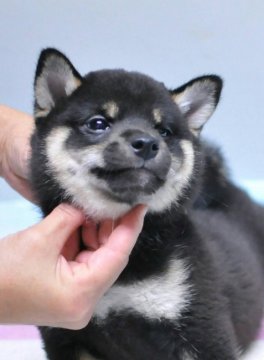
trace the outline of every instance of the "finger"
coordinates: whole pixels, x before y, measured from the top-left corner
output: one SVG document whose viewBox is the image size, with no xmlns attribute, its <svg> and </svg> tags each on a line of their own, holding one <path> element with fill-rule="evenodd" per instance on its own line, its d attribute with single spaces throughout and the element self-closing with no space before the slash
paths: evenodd
<svg viewBox="0 0 264 360">
<path fill-rule="evenodd" d="M 42 235 L 45 239 L 50 239 L 57 244 L 57 248 L 59 253 L 60 253 L 67 239 L 70 237 L 72 233 L 80 227 L 84 221 L 84 217 L 83 213 L 79 210 L 67 204 L 60 204 L 43 220 L 35 227 Z"/>
<path fill-rule="evenodd" d="M 77 255 L 74 261 L 75 264 L 80 263 L 85 263 L 87 265 L 92 266 L 94 254 L 99 250 L 84 250 L 77 254 Z"/>
<path fill-rule="evenodd" d="M 7 159 L 9 170 L 19 177 L 28 180 L 29 176 L 29 168 L 30 148 L 31 150 L 30 141 L 31 135 L 33 131 L 34 127 L 34 119 L 27 114 L 4 106 L 0 106 L 0 112 L 1 118 L 6 118 L 9 125 L 9 134 L 6 145 L 7 145 Z"/>
<path fill-rule="evenodd" d="M 89 264 L 93 257 L 96 250 L 102 245 L 107 242 L 109 237 L 112 233 L 114 224 L 114 220 L 108 220 L 101 221 L 101 223 L 98 229 L 95 223 L 88 222 L 85 227 L 84 225 L 82 230 L 83 234 L 83 242 L 88 249 L 83 251 L 78 254 L 75 260 L 77 262 Z"/>
<path fill-rule="evenodd" d="M 108 240 L 110 236 L 114 229 L 115 223 L 113 219 L 108 219 L 102 221 L 99 226 L 98 237 L 99 244 L 101 245 L 105 244 Z"/>
<path fill-rule="evenodd" d="M 69 238 L 64 245 L 61 253 L 65 258 L 67 261 L 71 261 L 75 259 L 80 250 L 80 236 L 79 231 L 75 231 Z"/>
<path fill-rule="evenodd" d="M 29 167 L 31 155 L 31 149 L 30 142 L 31 132 L 26 139 L 24 136 L 22 140 L 21 141 L 22 143 L 23 139 L 27 143 L 25 144 L 23 149 L 17 149 L 18 153 L 17 155 L 18 159 L 17 163 L 16 164 L 16 169 L 15 169 L 18 176 L 27 180 L 29 179 L 29 174 L 30 172 Z"/>
<path fill-rule="evenodd" d="M 34 203 L 37 200 L 35 200 L 31 189 L 27 180 L 24 179 L 14 175 L 11 173 L 5 177 L 5 179 L 13 189 L 20 193 L 20 194 L 28 200 Z"/>
<path fill-rule="evenodd" d="M 144 216 L 146 212 L 146 207 L 141 205 L 135 208 L 122 218 L 117 226 L 111 234 L 107 242 L 106 242 L 97 250 L 93 252 L 84 252 L 78 256 L 78 262 L 85 262 L 96 279 L 95 283 L 98 283 L 98 287 L 105 289 L 111 285 L 118 277 L 126 265 L 131 251 L 142 229 Z"/>
<path fill-rule="evenodd" d="M 97 232 L 97 224 L 89 220 L 88 220 L 83 224 L 82 231 L 82 241 L 85 247 L 89 249 L 97 249 L 99 246 Z"/>
<path fill-rule="evenodd" d="M 138 205 L 120 219 L 119 220 L 114 231 L 110 234 L 107 242 L 105 242 L 105 247 L 110 248 L 111 250 L 120 252 L 126 255 L 129 255 L 142 229 L 145 215 L 148 208 L 144 205 Z"/>
</svg>

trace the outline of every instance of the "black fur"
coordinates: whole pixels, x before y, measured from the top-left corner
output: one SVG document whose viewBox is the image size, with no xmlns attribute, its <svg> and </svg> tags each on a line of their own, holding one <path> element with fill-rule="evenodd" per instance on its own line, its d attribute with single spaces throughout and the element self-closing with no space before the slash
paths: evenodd
<svg viewBox="0 0 264 360">
<path fill-rule="evenodd" d="M 190 301 L 175 322 L 165 317 L 156 319 L 145 317 L 133 310 L 120 312 L 112 311 L 103 324 L 93 319 L 84 330 L 75 331 L 45 328 L 40 328 L 49 360 L 78 360 L 83 349 L 97 359 L 106 360 L 184 360 L 186 354 L 197 360 L 237 360 L 239 351 L 244 352 L 255 338 L 262 319 L 264 287 L 263 278 L 264 256 L 264 211 L 232 183 L 226 174 L 224 162 L 220 153 L 215 147 L 201 143 L 198 136 L 191 131 L 187 124 L 188 116 L 196 111 L 197 104 L 185 115 L 170 97 L 201 81 L 211 81 L 216 84 L 213 99 L 216 107 L 221 91 L 221 80 L 215 76 L 200 77 L 174 91 L 170 92 L 161 84 L 144 75 L 117 70 L 94 72 L 82 79 L 82 85 L 66 97 L 56 98 L 54 106 L 45 117 L 38 117 L 36 121 L 37 129 L 32 138 L 32 182 L 44 214 L 48 214 L 61 201 L 75 201 L 63 188 L 49 168 L 49 162 L 45 150 L 45 140 L 53 129 L 62 125 L 72 129 L 66 145 L 68 149 L 79 149 L 98 144 L 107 139 L 108 133 L 93 134 L 85 129 L 86 119 L 98 113 L 105 117 L 101 105 L 110 100 L 118 103 L 119 112 L 112 128 L 123 126 L 122 133 L 126 141 L 131 144 L 131 130 L 138 140 L 150 130 L 159 146 L 163 140 L 166 144 L 163 161 L 157 165 L 148 155 L 142 155 L 152 174 L 125 174 L 128 163 L 120 154 L 117 145 L 110 144 L 104 151 L 105 169 L 96 167 L 91 170 L 99 177 L 109 181 L 109 192 L 105 196 L 117 202 L 132 204 L 138 193 L 152 193 L 163 184 L 171 161 L 169 154 L 174 154 L 179 160 L 185 157 L 178 142 L 183 139 L 190 141 L 195 154 L 193 171 L 177 200 L 158 213 L 150 212 L 146 216 L 143 230 L 131 255 L 129 263 L 117 281 L 120 286 L 148 279 L 165 272 L 172 259 L 183 259 L 188 265 L 189 271 L 186 283 L 190 285 Z M 76 71 L 64 56 L 53 50 L 46 50 L 42 55 L 37 69 L 35 87 L 49 55 L 54 54 L 64 57 L 75 75 L 81 79 Z M 158 107 L 166 118 L 153 133 L 153 109 Z M 136 164 L 138 159 L 134 153 L 130 160 Z M 144 188 L 139 180 L 140 176 L 147 183 Z M 133 197 L 129 191 L 130 185 L 133 189 Z M 40 109 L 37 98 L 35 108 Z M 164 129 L 171 133 L 164 136 Z M 116 171 L 120 177 L 116 178 Z"/>
</svg>

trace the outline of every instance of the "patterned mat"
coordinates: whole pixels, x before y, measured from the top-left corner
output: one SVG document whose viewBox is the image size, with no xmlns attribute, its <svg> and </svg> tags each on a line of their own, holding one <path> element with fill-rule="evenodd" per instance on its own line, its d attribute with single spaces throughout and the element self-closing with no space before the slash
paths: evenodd
<svg viewBox="0 0 264 360">
<path fill-rule="evenodd" d="M 44 352 L 42 348 L 42 344 L 40 339 L 38 331 L 35 327 L 31 326 L 0 326 L 0 359 L 25 360 L 45 360 L 47 359 Z M 250 350 L 243 358 L 243 360 L 264 360 L 264 323 L 262 329 L 260 332 L 258 337 Z"/>
</svg>

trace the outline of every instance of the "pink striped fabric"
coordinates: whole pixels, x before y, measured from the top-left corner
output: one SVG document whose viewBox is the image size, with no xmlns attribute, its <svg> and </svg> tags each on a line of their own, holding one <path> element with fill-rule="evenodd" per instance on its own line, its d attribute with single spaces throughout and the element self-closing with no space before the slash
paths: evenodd
<svg viewBox="0 0 264 360">
<path fill-rule="evenodd" d="M 23 326 L 17 325 L 13 326 L 7 325 L 4 325 L 0 326 L 0 341 L 3 340 L 29 340 L 38 339 L 40 338 L 39 333 L 36 327 L 32 326 Z"/>
<path fill-rule="evenodd" d="M 30 340 L 38 339 L 40 338 L 39 333 L 36 327 L 32 326 L 23 326 L 17 325 L 13 326 L 9 325 L 1 325 L 0 328 L 0 341 L 3 340 L 26 340 L 32 339 Z M 263 324 L 258 336 L 258 340 L 259 339 L 264 341 L 264 322 L 263 320 Z"/>
</svg>

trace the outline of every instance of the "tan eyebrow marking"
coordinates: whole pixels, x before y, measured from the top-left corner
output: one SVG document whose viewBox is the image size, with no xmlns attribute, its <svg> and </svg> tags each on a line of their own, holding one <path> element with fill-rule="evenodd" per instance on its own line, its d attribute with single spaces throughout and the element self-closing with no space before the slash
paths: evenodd
<svg viewBox="0 0 264 360">
<path fill-rule="evenodd" d="M 157 108 L 153 110 L 153 114 L 155 122 L 158 124 L 160 124 L 162 120 L 162 117 L 161 110 Z"/>
<path fill-rule="evenodd" d="M 115 118 L 117 115 L 119 111 L 119 107 L 118 106 L 114 101 L 110 101 L 108 102 L 103 105 L 103 109 L 106 111 L 106 115 L 111 118 Z"/>
</svg>

